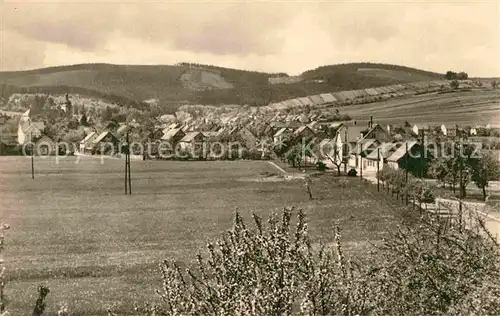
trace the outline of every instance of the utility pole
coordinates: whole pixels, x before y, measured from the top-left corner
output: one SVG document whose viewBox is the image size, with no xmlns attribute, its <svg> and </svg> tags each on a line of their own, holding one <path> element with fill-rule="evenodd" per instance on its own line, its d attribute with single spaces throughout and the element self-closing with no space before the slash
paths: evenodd
<svg viewBox="0 0 500 316">
<path fill-rule="evenodd" d="M 380 189 L 380 177 L 379 173 L 380 169 L 379 165 L 380 159 L 380 148 L 381 147 L 377 148 L 377 190 L 379 193 Z"/>
<path fill-rule="evenodd" d="M 424 130 L 422 130 L 421 137 L 421 144 L 420 161 L 419 172 L 420 178 L 424 179 L 424 134 L 425 134 Z"/>
<path fill-rule="evenodd" d="M 343 145 L 344 149 L 342 153 L 342 159 L 344 163 L 344 177 L 347 173 L 347 159 L 348 155 L 347 151 L 349 147 L 347 143 L 347 128 L 345 129 L 344 138 L 344 143 Z"/>
<path fill-rule="evenodd" d="M 126 136 L 125 159 L 125 195 L 131 195 L 131 179 L 130 160 L 130 151 L 129 134 L 129 130 L 127 127 Z"/>
<path fill-rule="evenodd" d="M 30 140 L 31 156 L 31 163 L 32 179 L 34 179 L 34 145 L 32 136 L 32 132 L 30 132 Z"/>
<path fill-rule="evenodd" d="M 408 170 L 409 166 L 408 161 L 408 142 L 405 142 L 405 151 L 406 149 L 405 158 L 405 178 L 406 188 L 408 185 Z M 408 205 L 408 190 L 406 190 L 406 205 Z"/>
<path fill-rule="evenodd" d="M 363 158 L 361 153 L 360 155 L 360 178 L 362 181 L 363 177 Z"/>
</svg>

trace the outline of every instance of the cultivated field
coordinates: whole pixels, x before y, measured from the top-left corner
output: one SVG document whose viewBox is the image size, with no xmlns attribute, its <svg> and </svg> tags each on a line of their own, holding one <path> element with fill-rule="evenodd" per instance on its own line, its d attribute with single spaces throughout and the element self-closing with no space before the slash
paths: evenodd
<svg viewBox="0 0 500 316">
<path fill-rule="evenodd" d="M 377 123 L 392 124 L 400 124 L 405 122 L 437 125 L 442 124 L 451 124 L 473 125 L 480 124 L 497 124 L 500 120 L 500 90 L 480 90 L 456 92 L 451 93 L 418 95 L 399 99 L 395 98 L 387 101 L 348 106 L 340 109 L 343 113 L 348 114 L 355 119 L 359 121 L 368 120 L 372 114 Z"/>
<path fill-rule="evenodd" d="M 252 211 L 266 218 L 270 211 L 279 211 L 282 207 L 295 205 L 308 210 L 310 232 L 315 241 L 331 242 L 332 227 L 337 220 L 343 230 L 343 238 L 352 250 L 364 255 L 368 242 L 382 237 L 388 227 L 398 224 L 405 215 L 384 193 L 377 194 L 371 186 L 361 184 L 359 179 L 350 179 L 346 187 L 339 185 L 338 180 L 329 175 L 314 179 L 312 186 L 315 200 L 309 201 L 301 182 L 265 182 L 260 173 L 278 171 L 266 162 L 190 162 L 132 161 L 133 196 L 125 196 L 123 192 L 123 160 L 108 159 L 102 165 L 100 159 L 88 158 L 75 164 L 75 157 L 67 158 L 56 164 L 54 158 L 35 158 L 36 178 L 32 181 L 30 173 L 30 159 L 22 157 L 1 157 L 0 162 L 0 197 L 1 221 L 11 225 L 6 238 L 7 294 L 11 313 L 15 315 L 29 315 L 36 298 L 36 287 L 43 283 L 50 288 L 47 315 L 53 314 L 59 302 L 68 302 L 73 315 L 106 315 L 105 308 L 111 306 L 122 314 L 136 302 L 154 298 L 161 281 L 156 269 L 157 263 L 164 259 L 176 259 L 182 264 L 188 264 L 208 241 L 213 241 L 224 230 L 230 228 L 234 211 L 238 209 L 248 220 Z"/>
</svg>

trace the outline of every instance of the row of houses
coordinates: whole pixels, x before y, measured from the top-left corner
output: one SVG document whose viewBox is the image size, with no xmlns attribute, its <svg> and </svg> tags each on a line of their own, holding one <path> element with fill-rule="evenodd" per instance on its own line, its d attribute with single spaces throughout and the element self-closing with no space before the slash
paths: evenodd
<svg viewBox="0 0 500 316">
<path fill-rule="evenodd" d="M 427 134 L 425 135 L 434 134 L 439 134 L 444 136 L 453 137 L 462 135 L 465 136 L 474 136 L 483 135 L 495 128 L 495 126 L 492 127 L 490 124 L 484 126 L 480 125 L 465 127 L 460 127 L 457 125 L 448 125 L 443 124 L 439 125 L 416 124 L 411 127 L 412 132 L 416 135 Z"/>
<path fill-rule="evenodd" d="M 331 168 L 336 164 L 344 165 L 349 169 L 356 169 L 358 173 L 362 171 L 365 174 L 375 174 L 377 170 L 382 168 L 386 165 L 395 169 L 404 168 L 413 173 L 418 173 L 425 169 L 428 159 L 419 158 L 422 148 L 420 141 L 413 140 L 394 142 L 387 129 L 378 124 L 371 123 L 367 126 L 361 126 L 339 122 L 328 124 L 326 129 L 321 124 L 303 125 L 296 128 L 286 127 L 280 128 L 274 135 L 274 145 L 282 144 L 286 138 L 292 137 L 314 138 L 318 145 L 317 158 Z M 425 158 L 431 155 L 424 155 Z"/>
</svg>

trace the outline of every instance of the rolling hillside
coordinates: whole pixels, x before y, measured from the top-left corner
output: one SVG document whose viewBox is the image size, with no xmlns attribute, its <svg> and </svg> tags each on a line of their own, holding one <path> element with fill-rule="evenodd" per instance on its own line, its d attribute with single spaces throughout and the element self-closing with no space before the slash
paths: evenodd
<svg viewBox="0 0 500 316">
<path fill-rule="evenodd" d="M 325 66 L 304 72 L 301 76 L 304 81 L 290 84 L 269 84 L 267 79 L 277 74 L 232 69 L 208 65 L 182 63 L 174 66 L 162 65 L 145 66 L 141 65 L 83 64 L 14 72 L 0 72 L 0 82 L 20 89 L 24 92 L 40 92 L 49 93 L 65 91 L 92 94 L 104 98 L 108 95 L 119 103 L 128 103 L 135 104 L 147 99 L 155 98 L 168 107 L 176 107 L 182 103 L 203 104 L 239 104 L 262 105 L 292 98 L 328 92 L 375 87 L 407 82 L 442 79 L 443 75 L 406 67 L 382 64 L 361 63 Z M 8 93 L 2 87 L 2 98 L 6 98 Z"/>
<path fill-rule="evenodd" d="M 376 123 L 402 125 L 406 121 L 415 124 L 439 125 L 440 124 L 453 125 L 458 124 L 462 126 L 470 126 L 491 124 L 496 126 L 500 120 L 500 89 L 488 90 L 466 91 L 438 94 L 418 95 L 400 99 L 391 99 L 384 101 L 368 104 L 352 105 L 341 109 L 345 113 L 356 119 L 359 124 L 366 124 L 371 116 L 375 117 Z"/>
</svg>

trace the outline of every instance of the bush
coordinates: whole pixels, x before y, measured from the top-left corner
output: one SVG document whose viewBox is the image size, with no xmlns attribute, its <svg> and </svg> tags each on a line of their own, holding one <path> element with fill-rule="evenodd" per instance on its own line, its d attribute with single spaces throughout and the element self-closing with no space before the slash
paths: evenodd
<svg viewBox="0 0 500 316">
<path fill-rule="evenodd" d="M 468 228 L 453 220 L 446 225 L 432 215 L 421 219 L 413 228 L 406 226 L 391 234 L 378 249 L 376 253 L 362 262 L 353 262 L 345 256 L 340 240 L 340 229 L 335 226 L 332 247 L 313 247 L 307 231 L 305 213 L 298 211 L 296 229 L 291 228 L 292 210 L 285 209 L 280 217 L 273 213 L 265 226 L 259 217 L 254 215 L 254 229 L 247 228 L 241 216 L 237 213 L 233 229 L 227 232 L 214 244 L 208 244 L 208 259 L 198 254 L 196 267 L 184 271 L 173 261 L 165 261 L 160 265 L 164 284 L 163 290 L 159 292 L 164 303 L 161 307 L 149 308 L 150 313 L 155 309 L 157 315 L 397 315 L 498 315 L 500 308 L 500 284 L 497 279 L 500 268 L 499 245 L 477 225 Z"/>
<path fill-rule="evenodd" d="M 317 170 L 322 171 L 326 171 L 324 170 L 328 169 L 325 163 L 321 161 L 320 160 L 317 164 Z"/>
<path fill-rule="evenodd" d="M 164 286 L 157 292 L 163 301 L 160 306 L 145 304 L 126 314 L 143 315 L 249 315 L 298 315 L 302 316 L 325 315 L 364 315 L 368 316 L 427 315 L 451 316 L 488 315 L 500 315 L 500 246 L 484 227 L 484 222 L 474 217 L 468 226 L 456 218 L 445 220 L 436 216 L 426 215 L 410 226 L 405 225 L 392 233 L 362 261 L 352 261 L 344 253 L 339 226 L 334 226 L 331 246 L 312 245 L 305 214 L 302 210 L 284 209 L 281 214 L 271 214 L 265 226 L 260 217 L 253 215 L 254 228 L 247 228 L 240 214 L 236 213 L 233 228 L 222 235 L 218 241 L 207 246 L 206 256 L 197 255 L 195 265 L 184 270 L 172 259 L 159 264 Z M 46 307 L 45 299 L 50 290 L 41 285 L 32 315 L 42 315 Z M 59 309 L 58 315 L 70 315 L 66 304 Z M 295 228 L 291 225 L 293 212 L 297 213 Z"/>
<path fill-rule="evenodd" d="M 349 170 L 347 174 L 348 176 L 352 177 L 356 177 L 357 175 L 357 170 L 353 168 Z"/>
</svg>

